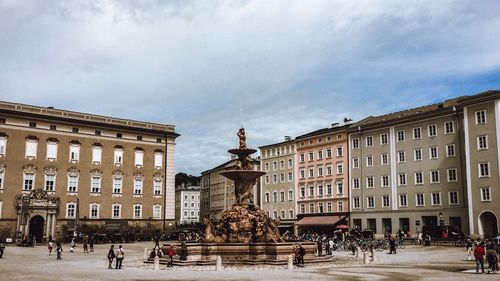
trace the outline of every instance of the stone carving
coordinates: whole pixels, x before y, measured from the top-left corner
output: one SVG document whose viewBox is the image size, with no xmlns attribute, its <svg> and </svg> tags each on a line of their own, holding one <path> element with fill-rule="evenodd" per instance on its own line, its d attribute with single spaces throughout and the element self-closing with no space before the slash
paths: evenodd
<svg viewBox="0 0 500 281">
<path fill-rule="evenodd" d="M 122 171 L 118 169 L 116 170 L 115 170 L 112 172 L 113 178 L 118 179 L 122 178 L 124 174 L 123 171 Z"/>
<path fill-rule="evenodd" d="M 50 165 L 52 166 L 48 166 L 44 168 L 44 172 L 46 175 L 55 176 L 57 173 L 58 169 L 54 166 Z"/>
<path fill-rule="evenodd" d="M 52 194 L 48 194 L 47 191 L 45 191 L 41 189 L 36 189 L 30 192 L 29 196 L 30 206 L 33 207 L 42 207 L 40 206 L 49 207 L 58 207 L 60 202 L 60 199 Z M 25 195 L 18 195 L 16 198 L 16 203 L 18 207 L 18 208 L 22 205 L 23 197 Z"/>
<path fill-rule="evenodd" d="M 26 173 L 31 174 L 36 173 L 37 169 L 34 165 L 31 164 L 27 164 L 23 166 L 23 173 Z"/>
<path fill-rule="evenodd" d="M 139 171 L 137 171 L 133 173 L 133 178 L 136 180 L 143 180 L 144 178 L 144 173 Z"/>
<path fill-rule="evenodd" d="M 4 173 L 6 169 L 6 165 L 4 163 L 0 163 L 0 173 Z"/>
<path fill-rule="evenodd" d="M 99 169 L 92 169 L 90 172 L 91 176 L 96 177 L 102 177 L 102 173 L 103 174 L 101 170 Z"/>
<path fill-rule="evenodd" d="M 47 193 L 41 189 L 34 189 L 30 194 L 30 199 L 34 199 L 41 200 L 47 199 Z"/>
<path fill-rule="evenodd" d="M 153 174 L 153 180 L 156 181 L 161 181 L 163 180 L 163 176 L 162 173 L 157 172 Z"/>
<path fill-rule="evenodd" d="M 73 166 L 67 169 L 67 171 L 69 176 L 79 176 L 80 171 L 77 167 Z"/>
<path fill-rule="evenodd" d="M 239 147 L 240 149 L 244 149 L 247 148 L 246 145 L 246 139 L 245 130 L 242 126 L 242 128 L 240 128 L 237 134 L 237 135 L 239 138 Z"/>
</svg>

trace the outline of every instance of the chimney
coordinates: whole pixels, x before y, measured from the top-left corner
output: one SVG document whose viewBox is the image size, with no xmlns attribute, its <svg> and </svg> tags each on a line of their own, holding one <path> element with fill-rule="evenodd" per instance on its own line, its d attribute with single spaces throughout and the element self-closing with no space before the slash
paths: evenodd
<svg viewBox="0 0 500 281">
<path fill-rule="evenodd" d="M 334 128 L 339 126 L 339 123 L 332 123 L 331 126 L 331 128 Z"/>
<path fill-rule="evenodd" d="M 352 123 L 352 119 L 351 119 L 347 117 L 346 117 L 343 119 L 344 125 L 347 125 Z"/>
<path fill-rule="evenodd" d="M 284 136 L 284 141 L 290 141 L 291 140 L 291 136 Z"/>
</svg>

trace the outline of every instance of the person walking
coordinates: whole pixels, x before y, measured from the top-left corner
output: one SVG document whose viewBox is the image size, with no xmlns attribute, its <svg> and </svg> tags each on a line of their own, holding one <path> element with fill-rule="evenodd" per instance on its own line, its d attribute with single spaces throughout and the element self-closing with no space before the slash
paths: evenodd
<svg viewBox="0 0 500 281">
<path fill-rule="evenodd" d="M 483 246 L 485 244 L 482 242 L 474 248 L 474 255 L 476 262 L 476 273 L 479 273 L 479 267 L 481 267 L 482 273 L 485 273 L 484 268 L 484 260 L 485 250 Z"/>
<path fill-rule="evenodd" d="M 493 243 L 491 241 L 489 244 L 488 242 L 486 253 L 486 258 L 488 262 L 488 273 L 493 272 L 493 273 L 497 270 L 496 266 L 497 267 L 498 256 L 496 251 L 493 247 Z"/>
<path fill-rule="evenodd" d="M 329 244 L 328 246 L 330 250 L 330 253 L 333 257 L 334 248 L 334 244 L 333 239 L 330 239 L 328 244 Z"/>
<path fill-rule="evenodd" d="M 76 245 L 75 238 L 72 238 L 71 242 L 70 246 L 71 244 L 70 252 L 74 252 L 74 249 Z"/>
<path fill-rule="evenodd" d="M 85 235 L 82 242 L 83 246 L 84 253 L 88 253 L 88 237 L 89 236 Z"/>
<path fill-rule="evenodd" d="M 119 247 L 116 253 L 116 260 L 115 269 L 121 269 L 123 260 L 124 258 L 124 251 L 121 244 Z"/>
<path fill-rule="evenodd" d="M 111 245 L 109 250 L 108 253 L 107 257 L 108 259 L 108 269 L 112 269 L 112 264 L 115 257 L 114 245 Z"/>
<path fill-rule="evenodd" d="M 53 248 L 54 245 L 52 241 L 50 241 L 49 240 L 48 245 L 49 256 L 51 256 L 51 255 Z"/>
<path fill-rule="evenodd" d="M 5 245 L 3 242 L 0 242 L 0 259 L 3 258 L 4 251 L 6 246 Z"/>
<path fill-rule="evenodd" d="M 304 248 L 303 248 L 300 243 L 298 246 L 299 248 L 299 267 L 300 265 L 304 266 L 304 257 L 306 253 Z"/>
<path fill-rule="evenodd" d="M 57 259 L 61 259 L 62 251 L 63 251 L 61 243 L 58 240 L 56 244 L 56 248 L 55 250 L 57 255 Z"/>
<path fill-rule="evenodd" d="M 94 252 L 94 238 L 92 234 L 89 241 L 90 251 L 90 252 Z"/>
<path fill-rule="evenodd" d="M 465 245 L 466 243 L 467 255 L 469 261 L 473 260 L 472 259 L 473 249 L 473 243 L 471 238 L 469 236 L 468 239 L 467 238 Z"/>
<path fill-rule="evenodd" d="M 174 249 L 172 244 L 170 244 L 169 248 L 167 250 L 167 255 L 169 258 L 169 263 L 166 265 L 169 267 L 173 266 L 173 259 L 174 253 Z"/>
</svg>

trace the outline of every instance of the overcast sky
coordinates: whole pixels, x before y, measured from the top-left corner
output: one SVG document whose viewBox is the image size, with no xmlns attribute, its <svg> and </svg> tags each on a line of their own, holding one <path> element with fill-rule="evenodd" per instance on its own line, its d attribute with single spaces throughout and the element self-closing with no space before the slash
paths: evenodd
<svg viewBox="0 0 500 281">
<path fill-rule="evenodd" d="M 176 170 L 196 175 L 227 160 L 227 150 L 238 145 L 236 133 L 241 124 L 245 126 L 249 145 L 255 147 L 280 141 L 286 135 L 295 136 L 325 127 L 346 117 L 358 120 L 369 115 L 380 114 L 500 87 L 500 1 L 332 1 L 151 1 L 85 1 L 0 0 L 0 100 L 10 101 L 175 125 L 181 137 L 177 139 Z"/>
</svg>

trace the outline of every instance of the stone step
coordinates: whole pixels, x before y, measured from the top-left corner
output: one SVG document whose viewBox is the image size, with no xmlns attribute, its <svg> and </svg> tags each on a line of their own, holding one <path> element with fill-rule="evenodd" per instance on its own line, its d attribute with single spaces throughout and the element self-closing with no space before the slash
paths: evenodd
<svg viewBox="0 0 500 281">
<path fill-rule="evenodd" d="M 261 260 L 258 261 L 254 260 L 239 260 L 234 262 L 228 261 L 224 262 L 223 265 L 274 265 L 278 266 L 287 264 L 287 260 L 267 260 L 269 261 Z M 188 260 L 184 261 L 173 259 L 173 266 L 215 266 L 216 262 L 215 258 L 214 260 L 204 260 L 192 261 Z M 335 258 L 328 256 L 322 256 L 320 257 L 308 258 L 304 259 L 304 263 L 309 264 L 317 263 L 334 262 Z M 160 265 L 168 265 L 169 261 L 168 259 L 160 258 Z M 153 264 L 154 260 L 152 259 L 148 259 L 143 263 Z"/>
</svg>

